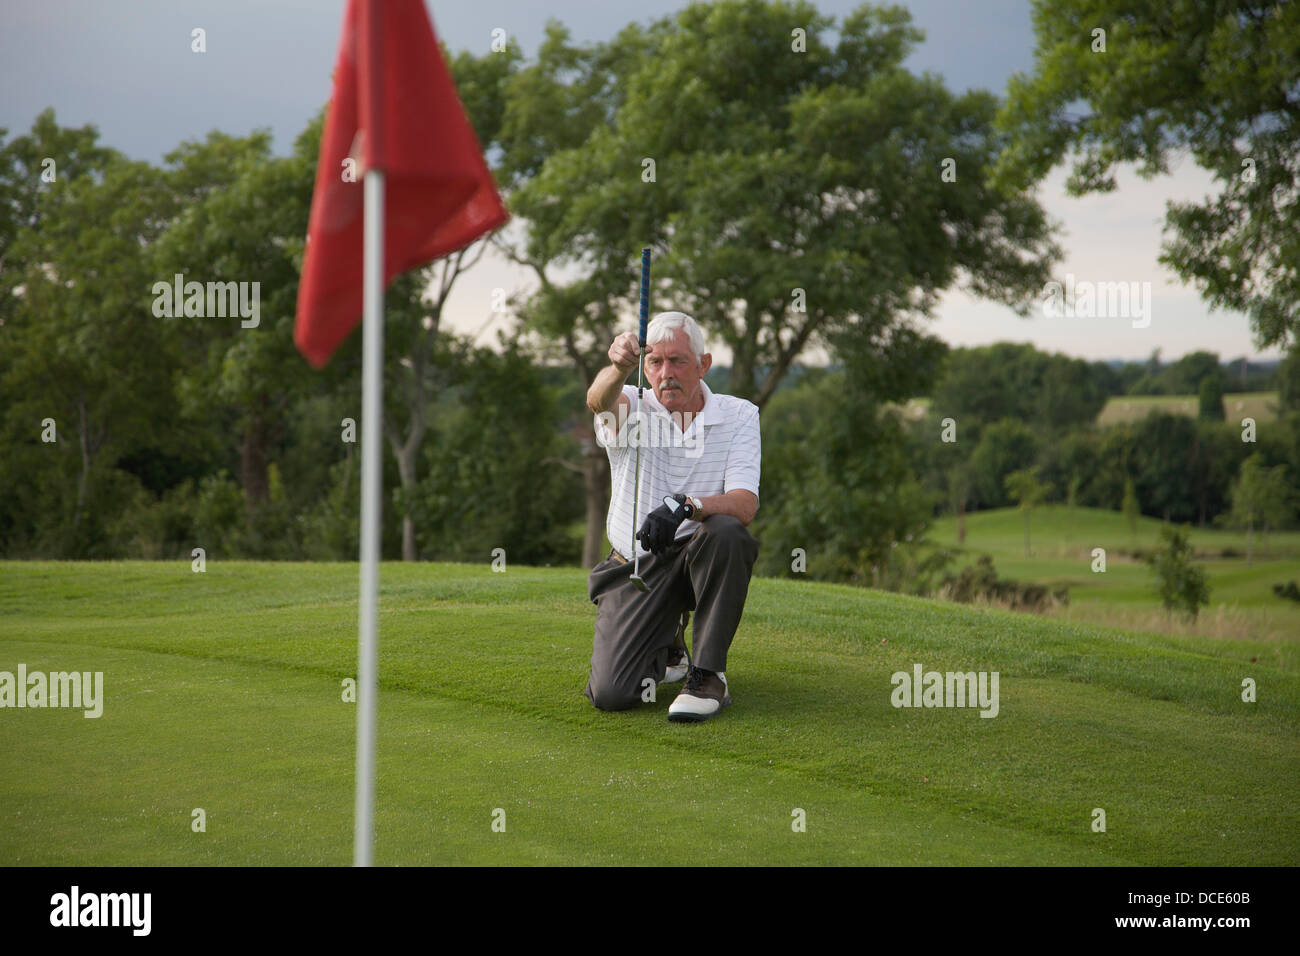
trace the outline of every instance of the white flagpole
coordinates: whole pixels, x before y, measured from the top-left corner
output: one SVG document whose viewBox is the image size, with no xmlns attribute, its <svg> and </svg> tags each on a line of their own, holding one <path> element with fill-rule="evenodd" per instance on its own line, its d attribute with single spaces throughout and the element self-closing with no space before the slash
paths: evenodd
<svg viewBox="0 0 1300 956">
<path fill-rule="evenodd" d="M 372 866 L 374 773 L 377 679 L 377 611 L 379 558 L 381 553 L 382 451 L 383 318 L 384 306 L 384 172 L 377 170 L 367 170 L 364 177 L 363 376 L 359 648 L 354 866 Z"/>
</svg>

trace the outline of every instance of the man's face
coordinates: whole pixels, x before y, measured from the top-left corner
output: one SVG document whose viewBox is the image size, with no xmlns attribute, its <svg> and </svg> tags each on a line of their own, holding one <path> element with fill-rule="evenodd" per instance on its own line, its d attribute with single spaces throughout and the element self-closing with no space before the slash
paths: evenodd
<svg viewBox="0 0 1300 956">
<path fill-rule="evenodd" d="M 659 402 L 670 412 L 700 411 L 702 395 L 701 383 L 711 364 L 711 354 L 706 353 L 698 360 L 690 350 L 689 339 L 684 328 L 673 329 L 671 339 L 648 346 L 645 362 L 645 373 Z"/>
</svg>

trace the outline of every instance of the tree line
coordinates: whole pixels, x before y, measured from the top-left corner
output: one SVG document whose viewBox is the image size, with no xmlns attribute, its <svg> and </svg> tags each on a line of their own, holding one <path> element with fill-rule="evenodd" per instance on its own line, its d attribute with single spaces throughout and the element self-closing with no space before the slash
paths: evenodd
<svg viewBox="0 0 1300 956">
<path fill-rule="evenodd" d="M 385 340 L 385 558 L 486 560 L 500 546 L 518 563 L 595 563 L 601 555 L 610 476 L 581 399 L 615 334 L 629 327 L 635 304 L 635 251 L 656 247 L 655 305 L 689 311 L 734 356 L 722 387 L 764 410 L 764 495 L 756 532 L 770 537 L 772 556 L 803 548 L 818 576 L 891 583 L 889 554 L 923 538 L 923 523 L 957 494 L 943 447 L 971 458 L 966 507 L 995 507 L 1004 464 L 1038 459 L 1056 488 L 1072 467 L 1130 453 L 1143 509 L 1211 519 L 1220 508 L 1229 453 L 1188 500 L 1160 498 L 1172 473 L 1142 459 L 1146 442 L 1100 436 L 1055 442 L 1109 386 L 1052 359 L 1031 408 L 1021 383 L 958 410 L 960 441 L 949 447 L 888 412 L 911 397 L 961 389 L 961 359 L 922 327 L 943 292 L 956 287 L 1030 315 L 1061 254 L 1050 222 L 1022 180 L 1041 175 L 1042 150 L 1026 159 L 1019 138 L 1040 136 L 1018 95 L 1007 103 L 983 90 L 956 93 L 903 65 L 921 37 L 904 9 L 864 5 L 838 21 L 806 3 L 728 0 L 696 4 L 598 43 L 578 44 L 554 21 L 533 58 L 517 49 L 447 55 L 459 91 L 515 222 L 488 241 L 534 279 L 504 303 L 515 323 L 488 349 L 443 328 L 443 309 L 456 282 L 483 259 L 486 241 L 395 282 L 387 294 Z M 356 548 L 360 347 L 355 335 L 319 373 L 293 350 L 291 330 L 323 111 L 277 156 L 266 132 L 182 142 L 158 164 L 130 159 L 100 141 L 95 127 L 63 128 L 48 110 L 23 135 L 0 134 L 0 554 L 9 557 L 178 557 L 199 546 L 228 557 L 354 559 Z M 153 288 L 179 275 L 185 281 L 257 284 L 258 319 L 156 315 Z M 1286 344 L 1294 323 L 1251 286 L 1262 344 Z M 1111 501 L 1116 478 L 1104 469 L 1080 482 L 1080 496 Z M 837 369 L 806 371 L 802 358 L 814 346 L 831 353 Z M 1218 450 L 1222 438 L 1177 435 Z"/>
</svg>

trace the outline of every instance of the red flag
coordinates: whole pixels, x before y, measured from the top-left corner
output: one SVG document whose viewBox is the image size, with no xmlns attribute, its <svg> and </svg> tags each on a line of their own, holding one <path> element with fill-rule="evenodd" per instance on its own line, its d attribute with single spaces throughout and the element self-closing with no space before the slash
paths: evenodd
<svg viewBox="0 0 1300 956">
<path fill-rule="evenodd" d="M 372 168 L 385 172 L 384 285 L 401 273 L 455 251 L 504 223 L 507 217 L 476 138 L 455 91 L 422 0 L 349 0 L 335 73 L 333 94 L 324 126 L 297 305 L 295 344 L 311 363 L 320 368 L 361 319 L 362 307 L 363 257 L 363 172 Z M 344 181 L 344 160 L 355 159 L 353 181 Z"/>
</svg>

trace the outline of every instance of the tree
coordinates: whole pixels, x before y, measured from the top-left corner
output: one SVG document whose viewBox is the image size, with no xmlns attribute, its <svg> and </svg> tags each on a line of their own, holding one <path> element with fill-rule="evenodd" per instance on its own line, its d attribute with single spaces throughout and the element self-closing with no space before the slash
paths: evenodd
<svg viewBox="0 0 1300 956">
<path fill-rule="evenodd" d="M 1225 522 L 1232 527 L 1247 530 L 1247 565 L 1253 564 L 1255 526 L 1260 525 L 1266 537 L 1269 527 L 1276 528 L 1285 524 L 1292 514 L 1291 490 L 1286 478 L 1286 465 L 1265 467 L 1258 452 L 1244 462 L 1230 493 L 1231 507 Z"/>
<path fill-rule="evenodd" d="M 924 540 L 934 502 L 911 476 L 898 419 L 864 403 L 844 371 L 809 376 L 774 397 L 763 420 L 764 457 L 762 503 L 752 529 L 762 543 L 756 572 L 787 577 L 801 555 L 807 566 L 799 571 L 811 578 L 921 592 L 947 557 Z M 796 449 L 800 452 L 782 454 L 779 449 Z"/>
<path fill-rule="evenodd" d="M 590 380 L 599 368 L 620 312 L 636 300 L 631 264 L 642 245 L 656 247 L 655 306 L 687 311 L 733 353 L 728 391 L 764 406 L 805 348 L 825 345 L 850 365 L 868 363 L 864 378 L 878 383 L 874 401 L 890 400 L 916 367 L 936 358 L 940 346 L 917 330 L 914 320 L 931 314 L 941 292 L 956 285 L 1028 313 L 1060 250 L 1051 242 L 1046 216 L 1030 194 L 989 189 L 984 175 L 1000 145 L 991 129 L 996 100 L 985 92 L 952 95 L 935 76 L 914 76 L 901 65 L 920 36 L 902 9 L 862 7 L 840 23 L 834 47 L 821 38 L 835 23 L 807 3 L 728 0 L 712 4 L 694 3 L 643 31 L 619 35 L 631 52 L 613 79 L 620 94 L 599 100 L 610 108 L 585 139 L 549 155 L 511 207 L 527 220 L 528 238 L 518 257 L 546 275 L 530 310 Z M 791 44 L 792 24 L 806 30 L 806 48 Z M 603 524 L 603 500 L 589 507 L 590 523 Z"/>
<path fill-rule="evenodd" d="M 1027 344 L 1001 342 L 988 346 L 952 349 L 948 354 L 932 393 L 932 406 L 961 421 L 977 420 L 990 423 L 1006 417 L 1050 428 L 1064 428 L 1093 422 L 1106 403 L 1107 393 L 1104 385 L 1087 362 L 1059 354 L 1044 353 Z"/>
<path fill-rule="evenodd" d="M 21 231 L 38 229 L 42 223 L 44 200 L 58 185 L 84 177 L 99 180 L 110 161 L 123 158 L 115 150 L 98 144 L 99 134 L 96 126 L 88 125 L 79 128 L 59 127 L 54 109 L 48 108 L 37 116 L 29 133 L 14 138 L 0 147 L 0 326 L 4 325 L 17 304 L 12 290 L 22 282 L 23 264 L 15 257 L 13 246 Z M 9 131 L 0 127 L 0 143 Z"/>
<path fill-rule="evenodd" d="M 1158 593 L 1167 612 L 1180 608 L 1195 620 L 1201 607 L 1209 603 L 1209 587 L 1204 570 L 1192 564 L 1193 550 L 1189 542 L 1186 529 L 1166 525 L 1160 529 L 1162 547 L 1147 559 L 1157 578 Z"/>
<path fill-rule="evenodd" d="M 1123 499 L 1121 509 L 1129 527 L 1131 543 L 1136 539 L 1138 519 L 1140 515 L 1140 510 L 1134 481 L 1130 478 L 1125 481 Z"/>
<path fill-rule="evenodd" d="M 998 162 L 997 181 L 1022 187 L 1041 179 L 1070 152 L 1076 155 L 1067 186 L 1072 195 L 1115 189 L 1114 165 L 1133 162 L 1144 179 L 1169 172 L 1172 159 L 1185 150 L 1216 179 L 1219 191 L 1202 202 L 1171 203 L 1165 222 L 1171 235 L 1160 258 L 1216 307 L 1249 313 L 1259 346 L 1284 346 L 1300 337 L 1300 271 L 1295 240 L 1300 199 L 1300 43 L 1300 4 L 1210 0 L 1200 3 L 1171 3 L 1159 0 L 1036 0 L 1033 17 L 1037 44 L 1035 73 L 1013 75 L 998 123 L 1011 137 Z"/>
<path fill-rule="evenodd" d="M 1214 378 L 1222 386 L 1223 374 L 1217 353 L 1204 351 L 1192 351 L 1166 366 L 1161 373 L 1165 383 L 1165 393 L 1175 395 L 1197 394 L 1207 378 Z"/>
<path fill-rule="evenodd" d="M 150 432 L 152 410 L 170 402 L 170 367 L 162 329 L 150 311 L 149 290 L 154 277 L 146 256 L 167 222 L 171 202 L 158 169 L 114 155 L 98 173 L 60 180 L 39 195 L 32 212 L 41 225 L 20 230 L 8 250 L 18 295 L 0 334 L 5 384 L 18 400 L 7 412 L 22 438 L 34 443 L 43 421 L 53 419 L 59 442 L 46 445 L 46 456 L 64 457 L 72 445 L 76 489 L 53 505 L 60 517 L 49 524 L 49 550 L 65 557 L 106 557 L 104 501 L 126 491 L 119 484 L 125 476 L 113 470 L 118 457 L 136 446 Z M 56 466 L 43 471 L 48 477 L 64 468 Z"/>
<path fill-rule="evenodd" d="M 1101 433 L 1092 427 L 1077 427 L 1064 432 L 1052 440 L 1043 444 L 1034 462 L 1038 469 L 1040 480 L 1049 487 L 1049 498 L 1069 501 L 1071 486 L 1073 486 L 1076 505 L 1107 507 L 1115 507 L 1119 500 L 1119 492 L 1117 488 L 1113 501 L 1105 501 L 1098 480 L 1099 469 L 1102 464 L 1100 448 L 1102 441 Z"/>
<path fill-rule="evenodd" d="M 651 41 L 641 27 L 629 26 L 610 42 L 583 48 L 570 43 L 568 30 L 558 23 L 550 22 L 536 60 L 509 79 L 499 142 L 501 171 L 511 188 L 506 200 L 513 215 L 527 227 L 521 240 L 503 231 L 493 242 L 506 257 L 530 270 L 539 287 L 518 305 L 525 328 L 551 347 L 556 357 L 571 362 L 581 389 L 572 402 L 575 417 L 580 423 L 580 459 L 575 463 L 556 456 L 552 463 L 582 474 L 586 504 L 586 525 L 582 562 L 593 567 L 603 554 L 610 476 L 607 454 L 595 439 L 591 413 L 585 407 L 585 391 L 607 359 L 606 352 L 615 334 L 619 304 L 625 300 L 632 285 L 622 223 L 607 216 L 600 225 L 618 231 L 619 239 L 604 243 L 621 259 L 621 267 L 600 267 L 574 279 L 567 268 L 556 277 L 557 266 L 568 254 L 570 203 L 579 201 L 590 183 L 583 183 L 574 196 L 564 196 L 556 183 L 567 181 L 566 157 L 573 159 L 597 128 L 611 123 L 627 92 L 627 75 L 639 66 Z"/>
<path fill-rule="evenodd" d="M 948 473 L 948 487 L 950 504 L 956 517 L 956 531 L 958 543 L 963 544 L 966 537 L 966 526 L 965 522 L 966 508 L 970 498 L 971 484 L 969 469 L 965 464 L 959 462 L 951 467 Z"/>
<path fill-rule="evenodd" d="M 1030 540 L 1030 519 L 1033 508 L 1045 500 L 1047 487 L 1038 481 L 1036 468 L 1018 470 L 1007 475 L 1004 482 L 1008 495 L 1013 502 L 1017 503 L 1022 513 L 1024 522 L 1024 550 L 1026 558 L 1032 556 Z"/>
<path fill-rule="evenodd" d="M 1197 421 L 1187 416 L 1156 412 L 1147 416 L 1134 425 L 1135 438 L 1129 462 L 1143 510 L 1146 514 L 1158 515 L 1167 521 L 1190 521 L 1196 519 L 1198 482 L 1203 482 L 1206 465 L 1204 451 L 1200 445 Z"/>
<path fill-rule="evenodd" d="M 1066 520 L 1065 539 L 1067 550 L 1072 551 L 1076 514 L 1076 509 L 1078 505 L 1079 493 L 1083 480 L 1081 476 L 1075 475 L 1069 480 L 1066 501 Z"/>
<path fill-rule="evenodd" d="M 0 461 L 0 545 L 7 553 L 58 556 L 89 553 L 89 535 L 72 533 L 71 524 L 79 524 L 91 486 L 87 456 L 64 454 L 79 443 L 76 428 L 75 381 L 66 380 L 60 394 L 59 366 L 77 368 L 77 346 L 89 344 L 85 327 L 77 339 L 62 343 L 56 329 L 66 332 L 72 318 L 65 311 L 43 323 L 32 304 L 35 297 L 55 295 L 52 282 L 60 263 L 49 243 L 37 234 L 50 216 L 66 221 L 68 207 L 76 201 L 84 209 L 94 185 L 102 182 L 107 167 L 123 160 L 115 150 L 99 145 L 96 127 L 60 128 L 52 108 L 37 116 L 30 131 L 5 142 L 8 131 L 0 128 L 0 444 L 6 450 Z M 40 441 L 43 420 L 54 417 L 62 446 Z M 79 504 L 66 507 L 71 494 L 62 493 L 74 484 L 81 489 Z M 63 260 L 64 275 L 74 267 Z M 78 185 L 75 201 L 69 187 Z"/>
<path fill-rule="evenodd" d="M 1300 412 L 1300 345 L 1291 349 L 1279 364 L 1277 370 L 1278 394 L 1279 411 L 1283 414 Z"/>
<path fill-rule="evenodd" d="M 1198 421 L 1224 421 L 1226 417 L 1221 379 L 1216 375 L 1210 375 L 1202 379 L 1198 393 Z"/>
<path fill-rule="evenodd" d="M 172 187 L 181 198 L 183 210 L 158 243 L 154 261 L 155 278 L 169 284 L 177 273 L 186 281 L 244 283 L 250 295 L 256 289 L 256 316 L 176 316 L 154 320 L 167 325 L 181 355 L 193 356 L 178 369 L 177 393 L 182 407 L 189 418 L 210 421 L 215 412 L 233 415 L 238 437 L 238 477 L 247 510 L 247 545 L 258 554 L 258 536 L 273 550 L 275 538 L 260 535 L 262 507 L 270 504 L 271 466 L 284 435 L 285 414 L 292 397 L 314 384 L 312 373 L 292 344 L 298 281 L 309 210 L 320 121 L 316 120 L 299 136 L 289 157 L 272 157 L 269 134 L 260 131 L 242 139 L 215 132 L 202 141 L 184 143 L 166 156 Z"/>
<path fill-rule="evenodd" d="M 979 503 L 986 508 L 1004 507 L 1008 502 L 1005 480 L 1010 473 L 1032 467 L 1038 455 L 1039 441 L 1034 429 L 1015 419 L 1005 419 L 984 429 L 970 459 L 971 480 Z"/>
<path fill-rule="evenodd" d="M 502 333 L 499 351 L 473 347 L 468 339 L 443 334 L 430 358 L 443 385 L 430 408 L 430 432 L 412 510 L 423 533 L 420 557 L 441 560 L 488 562 L 497 548 L 503 548 L 509 563 L 528 564 L 574 563 L 580 558 L 567 529 L 582 513 L 580 481 L 567 470 L 544 467 L 548 458 L 569 453 L 573 438 L 555 425 L 561 416 L 555 389 L 544 384 L 542 367 Z"/>
</svg>

